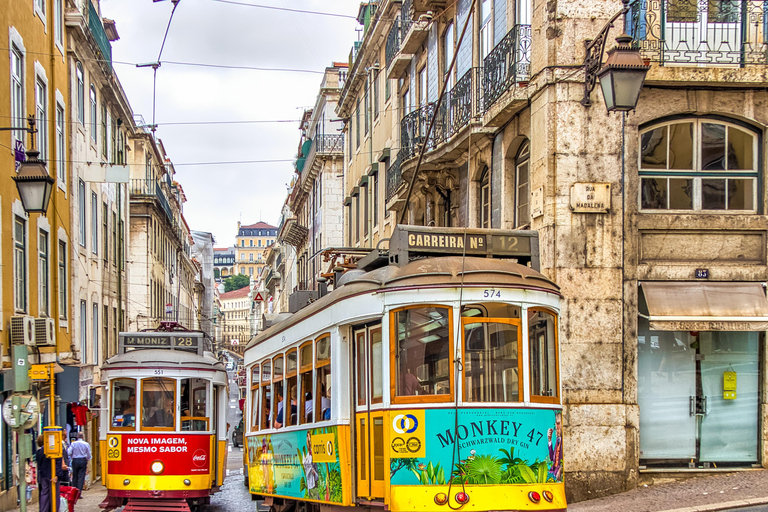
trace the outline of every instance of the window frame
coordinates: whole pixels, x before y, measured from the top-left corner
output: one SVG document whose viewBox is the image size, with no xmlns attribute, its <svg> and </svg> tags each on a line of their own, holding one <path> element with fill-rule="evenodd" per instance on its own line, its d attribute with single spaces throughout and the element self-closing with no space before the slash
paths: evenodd
<svg viewBox="0 0 768 512">
<path fill-rule="evenodd" d="M 49 153 L 48 128 L 48 103 L 47 82 L 43 76 L 37 75 L 35 82 L 35 115 L 37 126 L 38 139 L 37 143 L 40 154 L 40 159 L 44 160 L 48 160 Z"/>
<path fill-rule="evenodd" d="M 91 250 L 94 255 L 98 255 L 99 247 L 99 243 L 98 236 L 99 238 L 98 219 L 98 210 L 99 202 L 97 193 L 95 191 L 91 191 L 91 243 L 92 247 Z"/>
<path fill-rule="evenodd" d="M 58 240 L 58 252 L 57 256 L 58 278 L 58 283 L 57 283 L 59 290 L 58 296 L 59 312 L 58 310 L 60 320 L 65 320 L 68 318 L 67 313 L 68 306 L 67 283 L 67 260 L 66 253 L 67 247 L 67 242 L 63 240 Z"/>
<path fill-rule="evenodd" d="M 140 385 L 141 402 L 137 401 L 140 405 L 141 413 L 137 422 L 140 431 L 145 431 L 152 432 L 161 431 L 170 432 L 177 431 L 176 427 L 180 416 L 178 396 L 178 391 L 179 379 L 172 377 L 166 377 L 150 376 L 139 379 Z M 172 427 L 144 426 L 144 416 L 143 418 L 144 408 L 143 400 L 144 396 L 144 383 L 151 380 L 166 380 L 173 381 L 173 398 L 174 408 L 173 415 L 174 419 Z"/>
<path fill-rule="evenodd" d="M 449 358 L 449 394 L 439 394 L 404 396 L 397 396 L 396 391 L 397 376 L 396 369 L 397 342 L 396 338 L 397 332 L 395 320 L 396 313 L 410 309 L 441 308 L 448 310 L 448 354 L 453 355 L 455 350 L 454 343 L 454 307 L 450 305 L 431 303 L 422 303 L 389 310 L 389 324 L 390 374 L 389 378 L 390 390 L 390 403 L 394 405 L 402 404 L 447 403 L 453 402 L 455 398 L 455 370 Z"/>
<path fill-rule="evenodd" d="M 314 423 L 320 423 L 329 421 L 333 418 L 327 420 L 322 418 L 318 418 L 316 414 L 318 410 L 322 413 L 322 396 L 320 392 L 321 383 L 319 379 L 319 369 L 330 366 L 331 377 L 333 375 L 331 362 L 332 356 L 332 352 L 331 337 L 330 333 L 324 333 L 315 338 L 314 343 L 314 365 L 315 369 L 313 383 L 313 399 L 314 403 L 313 408 L 313 417 Z M 328 356 L 326 359 L 318 360 L 320 352 L 317 347 L 322 340 L 327 339 L 329 347 Z M 328 399 L 332 407 L 332 402 L 330 398 Z"/>
<path fill-rule="evenodd" d="M 260 430 L 259 420 L 260 418 L 260 409 L 259 411 L 260 399 L 261 371 L 261 363 L 254 363 L 249 369 L 248 374 L 250 397 L 251 395 L 250 414 L 249 419 L 243 423 L 247 425 L 250 432 L 255 432 Z M 254 383 L 253 375 L 255 370 L 258 375 L 258 381 Z M 254 419 L 257 424 L 254 425 Z"/>
<path fill-rule="evenodd" d="M 461 316 L 461 355 L 463 363 L 467 361 L 466 350 L 466 332 L 465 325 L 473 323 L 491 323 L 513 325 L 517 326 L 518 330 L 517 350 L 518 392 L 518 401 L 514 402 L 484 401 L 471 401 L 467 399 L 466 372 L 465 366 L 461 370 L 462 382 L 462 403 L 479 404 L 500 404 L 507 405 L 525 402 L 524 366 L 525 355 L 523 349 L 523 339 L 525 335 L 523 331 L 522 318 L 505 318 L 483 317 L 467 317 Z"/>
<path fill-rule="evenodd" d="M 28 307 L 28 290 L 27 286 L 28 274 L 27 264 L 28 242 L 27 230 L 28 220 L 18 215 L 14 215 L 13 230 L 14 252 L 14 310 L 18 312 L 26 312 Z M 18 229 L 21 238 L 16 237 Z"/>
<path fill-rule="evenodd" d="M 314 371 L 314 341 L 310 339 L 302 343 L 298 347 L 298 359 L 297 364 L 300 399 L 297 405 L 299 407 L 298 414 L 300 425 L 314 423 L 314 384 L 315 380 Z M 303 385 L 303 378 L 307 373 L 311 376 L 309 378 L 311 389 L 313 396 L 312 400 L 313 406 L 312 412 L 313 414 L 313 421 L 309 422 L 306 418 L 306 390 Z M 308 347 L 310 351 L 310 362 L 306 365 L 302 365 L 302 352 Z"/>
<path fill-rule="evenodd" d="M 637 165 L 638 185 L 637 206 L 640 213 L 647 214 L 667 213 L 686 214 L 760 214 L 763 210 L 761 199 L 764 194 L 762 164 L 763 166 L 762 133 L 751 125 L 721 116 L 676 116 L 671 118 L 659 120 L 641 125 L 638 130 L 637 145 Z M 718 124 L 724 126 L 727 134 L 729 127 L 752 136 L 752 155 L 753 169 L 719 170 L 701 170 L 702 124 Z M 667 137 L 666 166 L 669 167 L 670 138 L 669 131 L 672 125 L 689 123 L 693 124 L 692 147 L 692 169 L 643 169 L 642 139 L 645 134 L 662 127 L 667 128 Z M 749 179 L 753 179 L 752 198 L 754 209 L 702 209 L 702 179 Z M 692 180 L 691 209 L 655 208 L 643 208 L 643 178 L 657 178 L 666 179 L 668 184 L 670 179 L 688 179 Z M 667 193 L 667 204 L 669 204 L 669 193 Z M 726 161 L 728 156 L 726 143 Z"/>
<path fill-rule="evenodd" d="M 118 377 L 109 381 L 110 388 L 109 393 L 110 397 L 109 410 L 109 424 L 108 431 L 118 431 L 133 432 L 138 431 L 140 423 L 140 410 L 142 409 L 142 405 L 140 401 L 140 393 L 136 390 L 141 388 L 139 379 L 132 377 Z M 134 381 L 134 391 L 136 398 L 136 409 L 133 426 L 122 426 L 118 427 L 112 426 L 113 421 L 115 417 L 114 411 L 115 389 L 115 382 L 125 380 Z"/>
<path fill-rule="evenodd" d="M 90 113 L 90 134 L 92 143 L 96 144 L 98 139 L 97 108 L 97 101 L 96 90 L 95 86 L 92 82 L 89 87 Z"/>
<path fill-rule="evenodd" d="M 514 191 L 515 203 L 514 209 L 515 227 L 517 229 L 531 224 L 531 215 L 530 200 L 531 196 L 530 181 L 530 143 L 527 139 L 521 145 L 515 157 Z M 521 174 L 521 169 L 524 165 L 526 169 L 526 176 L 525 185 L 527 188 L 527 195 L 525 203 L 521 203 L 521 182 L 520 178 Z M 525 206 L 527 214 L 525 219 L 521 219 L 521 206 Z"/>
<path fill-rule="evenodd" d="M 533 403 L 556 404 L 560 404 L 561 394 L 560 364 L 559 341 L 559 317 L 557 312 L 549 308 L 541 306 L 534 306 L 526 309 L 521 312 L 521 316 L 526 317 L 526 331 L 524 335 L 528 340 L 528 352 L 526 355 L 528 358 L 527 364 L 529 365 L 528 382 L 529 401 Z M 528 317 L 531 312 L 537 312 L 539 311 L 552 315 L 554 323 L 553 331 L 554 335 L 555 370 L 556 384 L 555 389 L 557 394 L 553 396 L 543 396 L 533 394 L 533 388 L 532 367 L 530 358 L 531 354 L 530 324 Z"/>
<path fill-rule="evenodd" d="M 10 54 L 10 71 L 11 93 L 10 97 L 11 105 L 11 124 L 19 128 L 26 126 L 26 119 L 24 114 L 25 106 L 25 52 L 12 42 Z M 24 139 L 24 130 L 13 130 L 12 133 L 14 139 L 23 143 Z"/>
<path fill-rule="evenodd" d="M 76 64 L 77 96 L 77 118 L 81 125 L 85 126 L 85 97 L 84 74 L 82 63 L 78 61 Z"/>
<path fill-rule="evenodd" d="M 491 228 L 491 214 L 492 202 L 490 184 L 490 170 L 486 165 L 480 177 L 480 192 L 479 196 L 480 210 L 479 228 Z"/>
<path fill-rule="evenodd" d="M 65 106 L 57 102 L 55 112 L 55 122 L 56 136 L 55 155 L 57 170 L 58 186 L 66 191 L 66 155 Z"/>
<path fill-rule="evenodd" d="M 38 254 L 38 315 L 45 317 L 50 317 L 50 237 L 50 233 L 43 229 L 38 229 L 38 242 L 37 246 Z"/>
<path fill-rule="evenodd" d="M 79 236 L 79 243 L 82 248 L 86 246 L 87 231 L 86 226 L 86 219 L 87 215 L 85 210 L 86 208 L 86 202 L 85 195 L 86 189 L 85 182 L 81 179 L 78 180 L 78 219 L 80 224 L 78 232 Z"/>
</svg>

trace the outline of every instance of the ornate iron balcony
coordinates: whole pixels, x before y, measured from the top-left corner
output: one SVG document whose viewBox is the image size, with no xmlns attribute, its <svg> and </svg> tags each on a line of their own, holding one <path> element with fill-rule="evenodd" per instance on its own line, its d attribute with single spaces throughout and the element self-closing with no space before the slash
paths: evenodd
<svg viewBox="0 0 768 512">
<path fill-rule="evenodd" d="M 485 104 L 485 111 L 505 92 L 514 84 L 528 81 L 530 77 L 530 64 L 531 30 L 530 25 L 515 25 L 485 58 L 483 62 L 483 88 Z"/>
<path fill-rule="evenodd" d="M 401 152 L 399 152 L 396 158 L 386 170 L 386 201 L 389 201 L 396 193 L 403 182 L 401 171 Z"/>
<path fill-rule="evenodd" d="M 684 0 L 632 0 L 626 19 L 625 31 L 634 38 L 644 58 L 667 65 L 702 65 L 742 67 L 747 64 L 768 64 L 768 7 L 767 0 L 724 0 L 720 1 Z"/>
</svg>

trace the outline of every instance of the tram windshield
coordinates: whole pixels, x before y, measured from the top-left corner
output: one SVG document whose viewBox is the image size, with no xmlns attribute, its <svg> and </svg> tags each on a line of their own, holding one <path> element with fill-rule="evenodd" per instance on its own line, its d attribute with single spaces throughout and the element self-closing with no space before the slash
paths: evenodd
<svg viewBox="0 0 768 512">
<path fill-rule="evenodd" d="M 116 430 L 127 429 L 134 430 L 136 425 L 136 379 L 121 378 L 112 381 L 112 397 L 110 417 L 112 418 L 111 427 Z"/>
<path fill-rule="evenodd" d="M 167 378 L 153 377 L 142 380 L 142 421 L 141 425 L 142 429 L 154 429 L 171 430 L 175 429 L 176 403 L 176 380 Z"/>
<path fill-rule="evenodd" d="M 446 307 L 416 307 L 395 312 L 396 345 L 395 364 L 397 396 L 432 395 L 450 394 L 450 310 Z"/>
<path fill-rule="evenodd" d="M 530 384 L 532 400 L 551 403 L 556 403 L 559 394 L 557 353 L 556 326 L 555 316 L 549 311 L 531 308 L 528 312 L 528 320 L 530 356 Z"/>
</svg>

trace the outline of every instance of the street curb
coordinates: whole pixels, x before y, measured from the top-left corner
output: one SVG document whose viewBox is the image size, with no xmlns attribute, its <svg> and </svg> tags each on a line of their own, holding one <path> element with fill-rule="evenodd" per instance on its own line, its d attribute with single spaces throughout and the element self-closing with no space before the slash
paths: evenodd
<svg viewBox="0 0 768 512">
<path fill-rule="evenodd" d="M 664 512 L 711 512 L 749 506 L 768 504 L 768 497 L 762 497 L 758 498 L 752 498 L 727 502 L 705 505 L 665 510 Z"/>
</svg>

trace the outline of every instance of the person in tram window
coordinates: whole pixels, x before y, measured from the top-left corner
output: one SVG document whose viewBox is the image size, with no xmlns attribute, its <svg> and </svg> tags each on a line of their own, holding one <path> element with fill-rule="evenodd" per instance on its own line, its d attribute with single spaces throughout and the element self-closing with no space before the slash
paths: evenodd
<svg viewBox="0 0 768 512">
<path fill-rule="evenodd" d="M 281 387 L 278 387 L 275 392 L 276 396 L 277 404 L 277 413 L 275 417 L 274 415 L 273 426 L 275 428 L 281 428 L 277 424 L 277 418 L 282 418 L 282 413 L 284 402 L 282 391 Z"/>
<path fill-rule="evenodd" d="M 290 406 L 291 404 L 290 412 L 291 418 L 295 418 L 297 413 L 297 404 L 296 406 L 297 390 L 295 385 L 291 387 L 290 394 Z M 284 407 L 279 410 L 275 423 L 275 428 L 282 428 L 285 422 L 284 419 L 284 413 L 285 409 Z"/>
<path fill-rule="evenodd" d="M 158 408 L 155 412 L 149 419 L 147 426 L 154 427 L 174 427 L 174 403 L 173 399 L 167 397 L 164 401 L 164 407 Z"/>
<path fill-rule="evenodd" d="M 311 391 L 305 394 L 305 417 L 304 422 L 312 422 L 313 414 L 312 415 L 313 409 L 313 404 L 312 395 Z"/>
<path fill-rule="evenodd" d="M 320 419 L 323 420 L 330 420 L 330 409 L 331 405 L 330 396 L 330 388 L 326 389 L 325 384 L 321 384 L 321 411 L 322 415 Z"/>
<path fill-rule="evenodd" d="M 122 412 L 123 419 L 122 424 L 123 427 L 131 427 L 135 426 L 136 408 L 136 398 L 135 394 L 131 394 L 128 399 L 128 403 Z"/>
<path fill-rule="evenodd" d="M 421 389 L 421 385 L 419 380 L 417 376 L 413 374 L 410 368 L 407 368 L 406 373 L 402 375 L 402 395 L 407 396 L 418 395 Z"/>
</svg>

